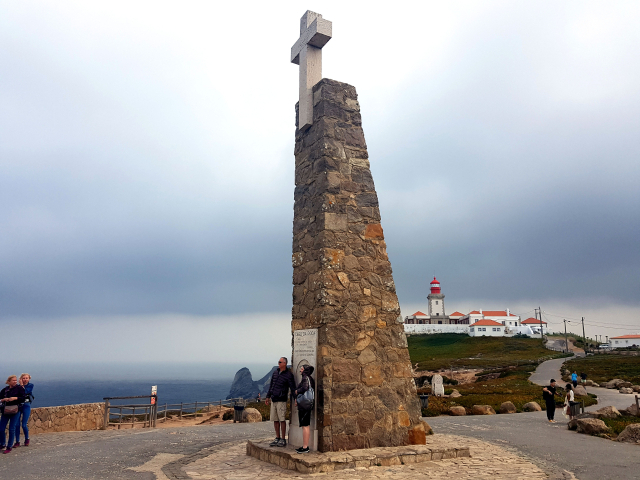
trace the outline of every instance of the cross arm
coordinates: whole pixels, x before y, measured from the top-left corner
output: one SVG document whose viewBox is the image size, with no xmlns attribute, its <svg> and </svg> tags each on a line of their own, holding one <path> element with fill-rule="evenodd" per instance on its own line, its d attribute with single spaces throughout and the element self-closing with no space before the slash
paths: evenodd
<svg viewBox="0 0 640 480">
<path fill-rule="evenodd" d="M 301 36 L 291 49 L 291 62 L 295 64 L 299 64 L 299 55 L 303 47 L 307 44 L 321 49 L 332 37 L 332 22 L 321 18 L 316 18 L 302 34 Z"/>
</svg>

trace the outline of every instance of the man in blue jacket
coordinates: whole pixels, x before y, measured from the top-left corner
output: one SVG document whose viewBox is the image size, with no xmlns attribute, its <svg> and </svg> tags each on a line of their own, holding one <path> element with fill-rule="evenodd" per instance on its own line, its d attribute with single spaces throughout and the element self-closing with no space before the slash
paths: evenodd
<svg viewBox="0 0 640 480">
<path fill-rule="evenodd" d="M 286 419 L 285 419 L 287 404 L 287 400 L 291 392 L 295 390 L 295 382 L 293 374 L 287 367 L 287 357 L 281 357 L 278 363 L 278 368 L 272 374 L 270 385 L 265 402 L 267 406 L 271 402 L 270 414 L 270 418 L 274 423 L 276 437 L 274 441 L 270 443 L 270 446 L 286 447 Z"/>
</svg>

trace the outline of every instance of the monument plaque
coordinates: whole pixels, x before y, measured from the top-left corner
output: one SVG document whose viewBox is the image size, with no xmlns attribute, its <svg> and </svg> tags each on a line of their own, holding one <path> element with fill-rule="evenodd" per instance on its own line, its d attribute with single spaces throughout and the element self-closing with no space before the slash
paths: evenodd
<svg viewBox="0 0 640 480">
<path fill-rule="evenodd" d="M 436 396 L 444 396 L 443 380 L 442 376 L 438 374 L 435 374 L 432 379 L 432 394 Z"/>
<path fill-rule="evenodd" d="M 296 385 L 300 384 L 301 378 L 300 369 L 302 366 L 309 365 L 313 366 L 315 371 L 317 364 L 318 329 L 305 329 L 293 331 L 293 345 L 292 366 Z M 298 415 L 296 406 L 292 404 L 291 415 L 291 419 L 289 431 L 289 443 L 297 447 L 302 446 L 302 430 L 298 423 Z M 310 425 L 311 433 L 309 443 L 310 450 L 317 451 L 316 407 L 317 402 L 312 412 Z M 314 371 L 312 378 L 316 376 Z"/>
</svg>

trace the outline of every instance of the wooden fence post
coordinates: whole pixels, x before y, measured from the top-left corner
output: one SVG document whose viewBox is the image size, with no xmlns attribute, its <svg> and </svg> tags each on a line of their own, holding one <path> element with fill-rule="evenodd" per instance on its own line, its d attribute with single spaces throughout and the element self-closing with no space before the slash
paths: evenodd
<svg viewBox="0 0 640 480">
<path fill-rule="evenodd" d="M 103 429 L 107 429 L 109 422 L 109 413 L 110 409 L 109 400 L 107 399 L 105 399 L 105 403 L 104 422 Z"/>
</svg>

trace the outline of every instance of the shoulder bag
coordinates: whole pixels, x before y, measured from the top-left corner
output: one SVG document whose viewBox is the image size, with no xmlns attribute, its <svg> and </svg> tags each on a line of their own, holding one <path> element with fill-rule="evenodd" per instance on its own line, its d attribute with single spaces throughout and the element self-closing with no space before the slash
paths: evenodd
<svg viewBox="0 0 640 480">
<path fill-rule="evenodd" d="M 19 409 L 18 405 L 6 405 L 4 406 L 3 415 L 13 415 L 18 413 L 18 409 Z"/>
<path fill-rule="evenodd" d="M 308 388 L 304 393 L 297 395 L 296 402 L 297 400 L 298 407 L 305 410 L 309 410 L 313 408 L 314 404 L 315 395 L 314 394 L 314 390 L 309 383 L 308 377 L 306 382 L 309 384 Z"/>
</svg>

